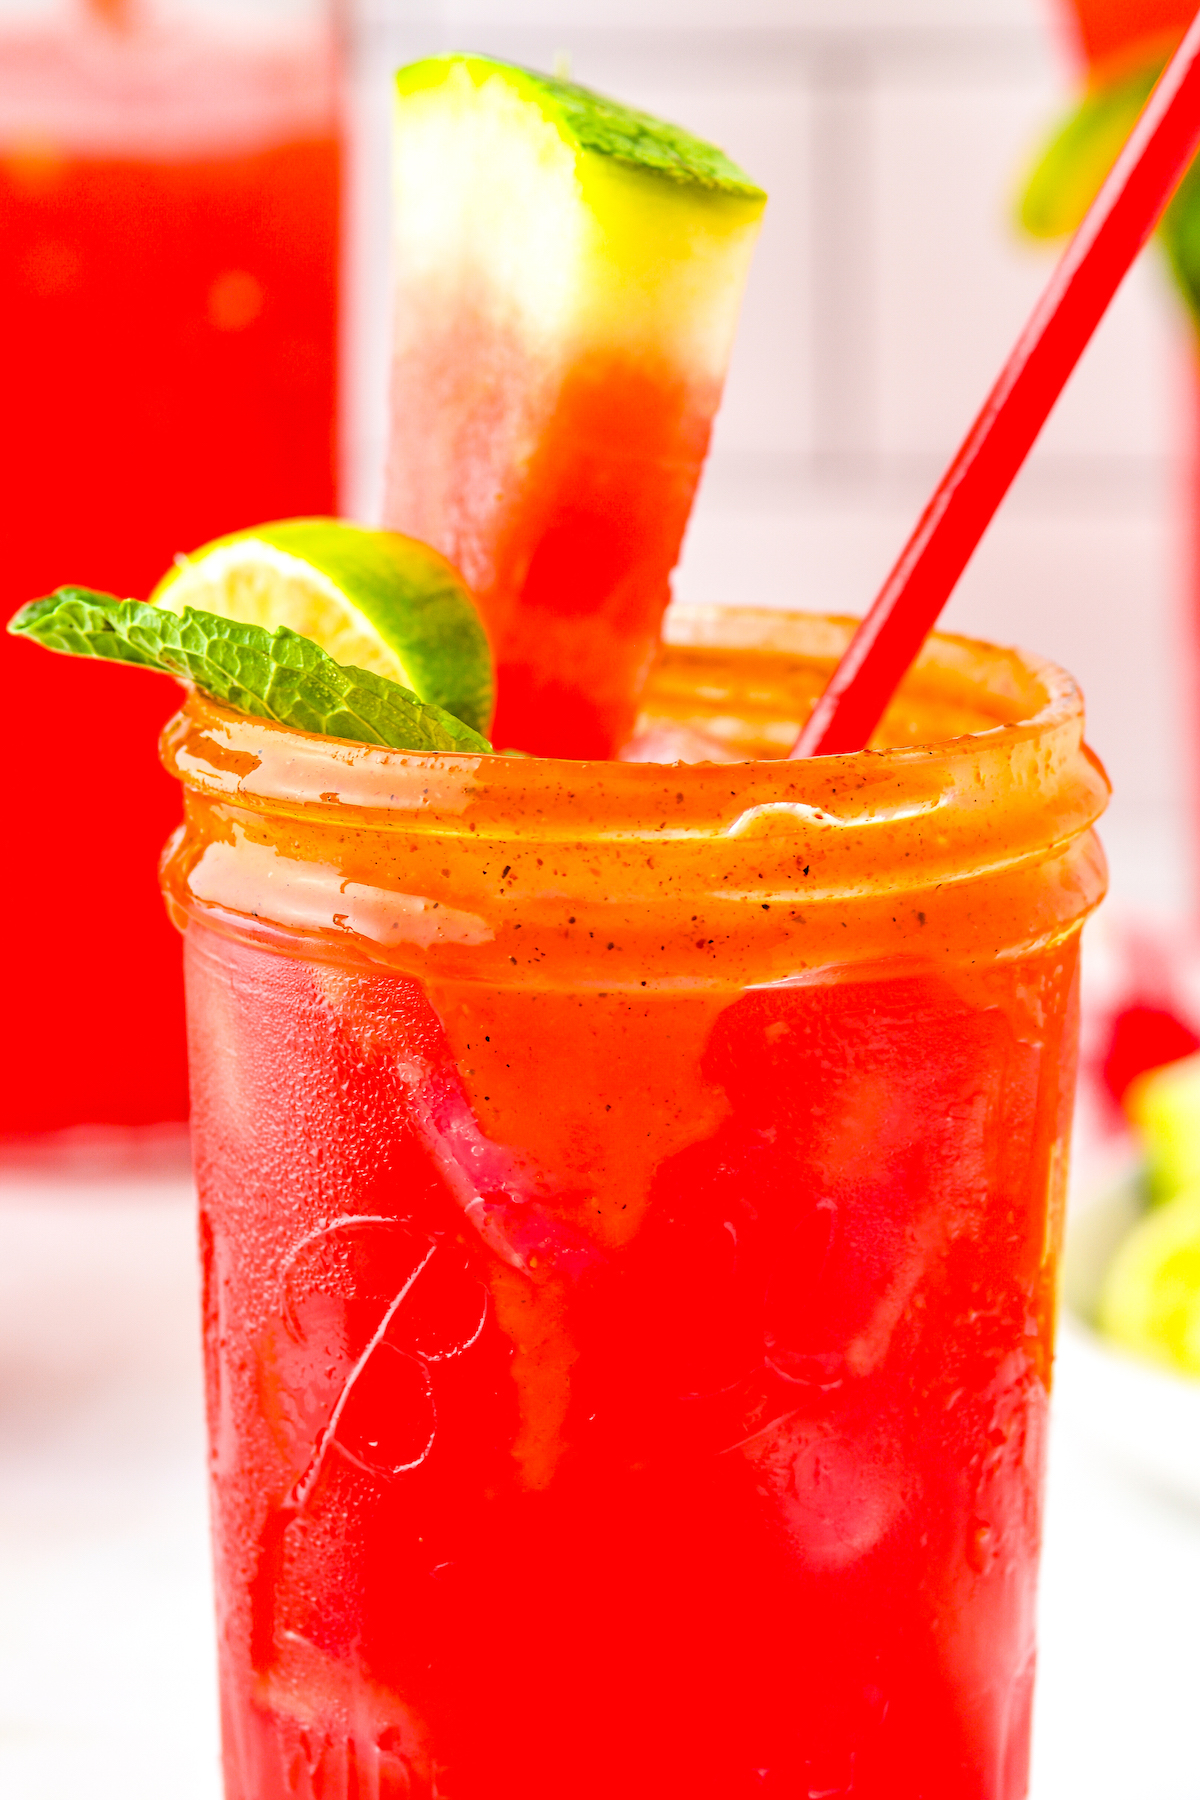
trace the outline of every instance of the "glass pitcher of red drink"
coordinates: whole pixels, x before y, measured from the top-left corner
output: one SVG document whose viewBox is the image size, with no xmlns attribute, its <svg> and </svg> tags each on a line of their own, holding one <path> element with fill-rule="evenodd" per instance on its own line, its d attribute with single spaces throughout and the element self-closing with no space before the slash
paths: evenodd
<svg viewBox="0 0 1200 1800">
<path fill-rule="evenodd" d="M 245 0 L 235 8 L 96 0 L 61 13 L 6 9 L 0 36 L 0 352 L 6 418 L 0 456 L 4 612 L 72 577 L 118 595 L 144 598 L 177 553 L 264 517 L 334 511 L 339 165 L 332 24 L 323 0 L 301 0 L 284 10 Z M 178 804 L 149 747 L 176 700 L 166 680 L 129 679 L 128 670 L 50 669 L 27 645 L 5 637 L 6 834 L 21 850 L 3 892 L 9 941 L 24 946 L 8 973 L 6 1053 L 0 1131 L 27 1132 L 89 1122 L 128 1124 L 187 1116 L 179 953 L 163 917 L 150 870 Z M 65 714 L 71 731 L 45 730 Z M 103 755 L 79 753 L 92 736 Z"/>
</svg>

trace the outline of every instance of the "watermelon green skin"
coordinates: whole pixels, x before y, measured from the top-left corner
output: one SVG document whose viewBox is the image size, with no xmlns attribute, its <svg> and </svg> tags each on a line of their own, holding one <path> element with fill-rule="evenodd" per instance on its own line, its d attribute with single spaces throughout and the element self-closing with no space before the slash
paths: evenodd
<svg viewBox="0 0 1200 1800">
<path fill-rule="evenodd" d="M 610 757 L 629 734 L 654 649 L 720 396 L 765 196 L 719 150 L 573 86 L 479 57 L 449 56 L 411 65 L 396 77 L 394 161 L 396 290 L 391 435 L 384 522 L 437 548 L 461 569 L 482 611 L 498 663 L 495 742 L 539 754 L 583 758 Z"/>
</svg>

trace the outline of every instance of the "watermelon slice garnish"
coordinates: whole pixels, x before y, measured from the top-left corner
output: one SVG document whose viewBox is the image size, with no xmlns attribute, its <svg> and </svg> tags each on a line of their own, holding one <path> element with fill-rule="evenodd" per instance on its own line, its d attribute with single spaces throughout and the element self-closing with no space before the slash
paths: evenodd
<svg viewBox="0 0 1200 1800">
<path fill-rule="evenodd" d="M 476 56 L 454 55 L 416 63 L 397 74 L 394 165 L 396 294 L 391 441 L 385 504 L 386 524 L 431 544 L 460 567 L 481 608 L 498 658 L 497 744 L 558 756 L 610 756 L 629 733 L 654 648 L 724 380 L 742 292 L 766 197 L 722 152 L 682 131 L 568 83 Z"/>
</svg>

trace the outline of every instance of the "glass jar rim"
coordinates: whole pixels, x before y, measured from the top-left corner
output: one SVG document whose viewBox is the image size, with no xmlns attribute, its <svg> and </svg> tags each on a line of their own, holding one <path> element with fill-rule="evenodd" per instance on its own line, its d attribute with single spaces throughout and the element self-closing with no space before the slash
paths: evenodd
<svg viewBox="0 0 1200 1800">
<path fill-rule="evenodd" d="M 734 823 L 727 800 L 770 806 L 789 805 L 842 826 L 896 811 L 896 789 L 912 789 L 908 803 L 944 806 L 950 789 L 960 796 L 1007 771 L 1010 785 L 1044 790 L 1077 777 L 1079 805 L 1070 807 L 1075 832 L 1086 829 L 1102 811 L 1111 789 L 1099 761 L 1083 742 L 1084 702 L 1077 684 L 1065 670 L 1043 658 L 958 635 L 932 634 L 900 692 L 899 702 L 914 695 L 987 704 L 993 722 L 946 737 L 813 759 L 749 758 L 720 762 L 576 761 L 521 755 L 402 751 L 309 734 L 233 711 L 194 690 L 164 733 L 161 751 L 168 770 L 191 788 L 273 810 L 352 809 L 383 829 L 392 821 L 409 830 L 420 817 L 461 814 L 485 793 L 493 806 L 527 812 L 527 830 L 537 835 L 531 791 L 555 792 L 574 805 L 583 791 L 605 814 L 600 836 L 657 832 L 649 816 L 661 812 L 660 793 L 670 788 L 674 824 L 724 833 Z M 760 652 L 768 632 L 772 649 L 809 663 L 822 685 L 857 623 L 856 619 L 769 609 L 676 605 L 668 614 L 664 640 L 667 650 Z"/>
<path fill-rule="evenodd" d="M 1107 777 L 1083 743 L 1083 701 L 1072 679 L 1049 663 L 969 640 L 943 636 L 931 642 L 899 701 L 901 708 L 931 694 L 992 723 L 940 741 L 819 759 L 696 763 L 574 762 L 507 756 L 401 752 L 308 735 L 236 714 L 194 693 L 163 734 L 164 763 L 185 784 L 187 822 L 166 855 L 162 877 L 173 914 L 304 954 L 353 955 L 428 974 L 438 968 L 493 981 L 543 979 L 550 964 L 576 981 L 615 985 L 618 960 L 641 988 L 653 964 L 672 982 L 725 978 L 736 960 L 759 981 L 899 956 L 966 960 L 1019 953 L 1073 932 L 1105 891 L 1104 858 L 1090 829 L 1108 799 Z M 717 708 L 735 703 L 740 670 L 763 686 L 796 663 L 820 687 L 854 621 L 682 608 L 669 627 L 667 656 L 682 655 L 678 693 L 700 692 L 707 673 Z M 782 663 L 764 673 L 763 632 L 774 637 Z M 613 972 L 592 968 L 597 945 L 612 953 Z"/>
</svg>

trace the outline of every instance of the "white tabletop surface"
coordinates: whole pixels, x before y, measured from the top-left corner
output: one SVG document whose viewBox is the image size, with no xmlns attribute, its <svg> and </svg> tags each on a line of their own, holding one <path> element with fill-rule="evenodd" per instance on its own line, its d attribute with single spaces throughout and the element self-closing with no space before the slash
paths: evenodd
<svg viewBox="0 0 1200 1800">
<path fill-rule="evenodd" d="M 10 1800 L 219 1800 L 191 1193 L 186 1177 L 161 1172 L 86 1180 L 3 1171 L 0 1201 L 0 1794 Z M 1065 1378 L 1056 1400 L 1042 1587 L 1040 1676 L 1035 1733 L 1033 1800 L 1200 1800 L 1200 1511 L 1145 1484 L 1099 1448 Z"/>
</svg>

